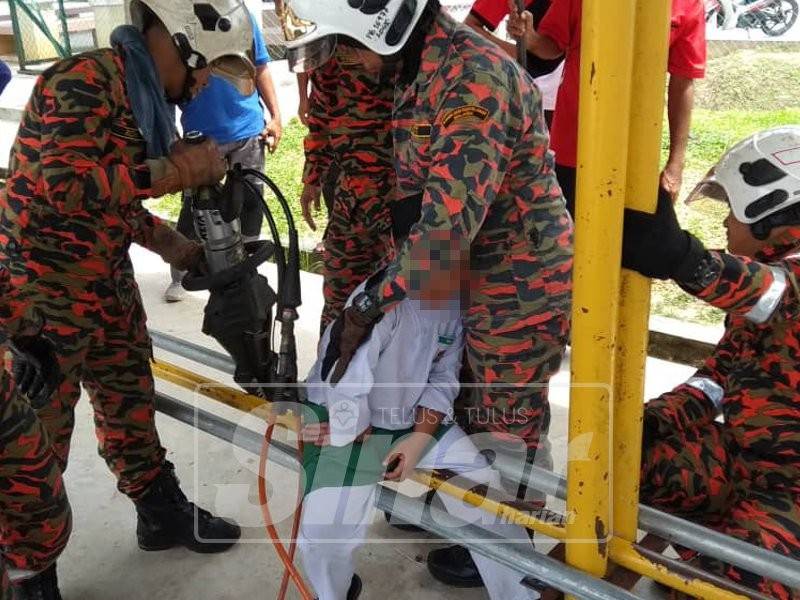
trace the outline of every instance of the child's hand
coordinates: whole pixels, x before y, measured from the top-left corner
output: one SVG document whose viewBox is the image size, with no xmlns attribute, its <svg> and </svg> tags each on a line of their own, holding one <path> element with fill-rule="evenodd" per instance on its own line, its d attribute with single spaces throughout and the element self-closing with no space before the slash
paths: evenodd
<svg viewBox="0 0 800 600">
<path fill-rule="evenodd" d="M 401 482 L 409 477 L 413 472 L 420 460 L 430 438 L 427 434 L 413 434 L 401 441 L 390 450 L 383 462 L 384 467 L 388 468 L 384 476 L 384 480 Z"/>
<path fill-rule="evenodd" d="M 314 422 L 314 423 L 303 424 L 299 435 L 299 439 L 305 443 L 310 443 L 319 446 L 326 446 L 330 445 L 331 438 L 330 435 L 330 425 L 328 422 L 318 423 Z"/>
</svg>

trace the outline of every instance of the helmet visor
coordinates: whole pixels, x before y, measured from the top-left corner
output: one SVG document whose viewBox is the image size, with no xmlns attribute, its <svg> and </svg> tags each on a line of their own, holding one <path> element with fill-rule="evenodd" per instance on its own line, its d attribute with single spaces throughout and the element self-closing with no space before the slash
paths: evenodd
<svg viewBox="0 0 800 600">
<path fill-rule="evenodd" d="M 276 0 L 276 11 L 280 20 L 283 33 L 286 42 L 290 43 L 295 42 L 308 35 L 317 29 L 317 25 L 311 21 L 298 17 L 290 6 L 287 6 L 286 0 Z"/>
<path fill-rule="evenodd" d="M 727 192 L 723 186 L 718 181 L 715 174 L 716 167 L 712 167 L 706 175 L 695 187 L 686 199 L 686 203 L 689 204 L 704 198 L 706 198 L 727 203 L 729 199 Z"/>
<path fill-rule="evenodd" d="M 312 71 L 320 67 L 329 61 L 336 51 L 336 36 L 326 36 L 299 47 L 287 49 L 287 58 L 291 72 L 302 73 Z"/>
</svg>

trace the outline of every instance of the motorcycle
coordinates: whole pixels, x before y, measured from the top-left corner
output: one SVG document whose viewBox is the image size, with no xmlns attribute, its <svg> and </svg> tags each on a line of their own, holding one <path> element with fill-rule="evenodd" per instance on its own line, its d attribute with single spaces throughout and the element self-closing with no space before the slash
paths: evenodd
<svg viewBox="0 0 800 600">
<path fill-rule="evenodd" d="M 781 36 L 791 29 L 798 17 L 798 5 L 797 0 L 735 0 L 734 4 L 738 13 L 737 28 L 748 30 L 753 29 L 760 29 L 765 34 L 772 37 Z M 724 9 L 719 0 L 709 0 L 705 7 L 706 23 L 715 18 L 718 27 L 722 26 L 725 20 Z"/>
</svg>

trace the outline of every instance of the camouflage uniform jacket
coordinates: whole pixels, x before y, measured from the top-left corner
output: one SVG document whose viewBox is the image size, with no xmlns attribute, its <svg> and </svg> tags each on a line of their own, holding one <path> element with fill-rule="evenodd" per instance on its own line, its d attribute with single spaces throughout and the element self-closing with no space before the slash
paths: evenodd
<svg viewBox="0 0 800 600">
<path fill-rule="evenodd" d="M 372 174 L 384 176 L 387 170 L 393 171 L 393 153 L 391 131 L 391 116 L 395 86 L 384 77 L 371 75 L 358 66 L 342 62 L 335 57 L 311 73 L 312 88 L 310 95 L 308 122 L 309 132 L 304 142 L 306 162 L 303 177 L 303 183 L 321 187 L 332 164 L 338 164 L 345 172 L 362 176 Z"/>
<path fill-rule="evenodd" d="M 800 290 L 796 279 L 800 276 L 800 228 L 790 232 L 790 242 L 769 248 L 757 257 L 761 262 L 724 253 L 712 253 L 722 268 L 718 279 L 693 295 L 727 312 L 726 330 L 712 355 L 689 381 L 648 404 L 648 411 L 656 411 L 662 420 L 675 428 L 703 427 L 722 413 L 725 425 L 724 438 L 729 450 L 737 456 L 735 462 L 739 479 L 767 489 L 800 491 Z"/>
<path fill-rule="evenodd" d="M 478 319 L 510 319 L 519 324 L 556 329 L 555 335 L 566 335 L 570 311 L 573 227 L 554 173 L 539 92 L 532 80 L 502 50 L 441 12 L 433 23 L 424 42 L 418 74 L 410 85 L 397 87 L 393 123 L 395 158 L 401 198 L 423 193 L 422 216 L 377 290 L 385 309 L 419 286 L 428 266 L 411 258 L 412 248 L 431 248 L 431 258 L 436 253 L 430 242 L 449 236 L 451 240 L 469 244 L 472 280 L 466 326 Z"/>
<path fill-rule="evenodd" d="M 0 262 L 10 272 L 12 289 L 8 300 L 12 313 L 30 302 L 37 304 L 49 322 L 54 313 L 63 321 L 80 323 L 81 328 L 102 324 L 104 311 L 127 311 L 139 299 L 127 251 L 132 241 L 145 245 L 149 233 L 160 222 L 141 205 L 151 194 L 150 172 L 145 162 L 145 143 L 134 119 L 126 94 L 123 61 L 114 51 L 107 48 L 60 61 L 40 76 L 27 106 L 10 157 L 9 175 L 5 192 L 0 197 Z"/>
</svg>

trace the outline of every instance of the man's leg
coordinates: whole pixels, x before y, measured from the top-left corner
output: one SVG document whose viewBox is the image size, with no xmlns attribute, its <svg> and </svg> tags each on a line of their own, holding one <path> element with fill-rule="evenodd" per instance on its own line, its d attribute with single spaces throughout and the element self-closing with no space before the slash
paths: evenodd
<svg viewBox="0 0 800 600">
<path fill-rule="evenodd" d="M 252 169 L 263 173 L 265 168 L 265 148 L 259 136 L 245 140 L 221 146 L 221 150 L 228 159 L 231 166 L 240 163 L 243 169 Z M 249 180 L 258 190 L 259 197 L 254 197 L 248 194 L 242 207 L 240 219 L 242 236 L 245 242 L 259 240 L 264 215 L 261 202 L 264 192 L 264 183 L 259 179 L 252 176 Z"/>
<path fill-rule="evenodd" d="M 192 201 L 185 191 L 182 195 L 182 203 L 176 227 L 177 231 L 190 239 L 197 239 L 191 207 Z M 171 282 L 164 294 L 164 300 L 169 303 L 178 302 L 184 299 L 186 293 L 181 283 L 186 272 L 170 266 L 171 278 Z"/>
<path fill-rule="evenodd" d="M 71 531 L 71 512 L 61 474 L 47 434 L 28 402 L 14 391 L 9 375 L 0 370 L 0 545 L 3 549 L 0 565 L 4 581 L 2 598 L 11 598 L 11 588 L 6 568 L 10 569 L 14 586 L 23 598 L 40 593 L 46 598 L 57 598 L 57 583 L 55 575 L 55 562 L 65 547 Z"/>
<path fill-rule="evenodd" d="M 368 527 L 372 520 L 374 508 L 375 485 L 363 485 L 351 487 L 325 487 L 314 490 L 307 495 L 303 503 L 303 513 L 298 535 L 298 550 L 306 576 L 320 600 L 343 600 L 347 597 L 355 574 L 353 557 L 356 550 L 362 545 Z"/>
<path fill-rule="evenodd" d="M 371 176 L 360 177 L 342 174 L 339 179 L 333 206 L 325 236 L 323 259 L 323 292 L 325 300 L 321 321 L 321 330 L 338 317 L 351 293 L 364 280 L 390 260 L 393 250 L 388 199 L 390 195 L 389 176 L 382 178 Z"/>
<path fill-rule="evenodd" d="M 459 476 L 451 480 L 455 484 L 468 489 L 476 485 L 486 485 L 495 490 L 501 490 L 499 473 L 491 468 L 473 443 L 459 427 L 454 425 L 430 451 L 423 457 L 418 466 L 422 469 L 431 470 L 435 469 L 455 472 Z M 514 570 L 478 553 L 469 552 L 479 571 L 490 597 L 494 600 L 517 600 L 538 598 L 540 594 L 521 585 L 522 576 Z M 443 493 L 437 493 L 449 513 L 469 523 L 473 523 L 510 540 L 509 544 L 521 544 L 526 548 L 532 548 L 532 543 L 527 530 L 521 526 L 504 523 L 501 519 L 467 503 Z M 429 567 L 437 578 L 441 580 L 441 574 L 437 569 L 437 564 L 429 560 Z"/>
<path fill-rule="evenodd" d="M 644 503 L 713 528 L 723 533 L 800 560 L 800 495 L 791 492 L 767 491 L 747 486 L 733 477 L 734 467 L 724 436 L 724 425 L 715 422 L 703 427 L 674 432 L 668 436 L 653 440 L 645 440 L 642 468 L 641 499 Z M 773 581 L 687 550 L 679 549 L 684 559 L 690 560 L 704 569 L 750 587 L 775 598 L 798 599 L 800 595 Z"/>
<path fill-rule="evenodd" d="M 181 490 L 171 464 L 167 461 L 155 427 L 154 384 L 149 361 L 152 355 L 150 340 L 146 330 L 143 308 L 138 300 L 130 309 L 131 317 L 109 319 L 105 324 L 102 338 L 89 349 L 84 371 L 84 384 L 93 405 L 100 453 L 118 480 L 118 489 L 133 499 L 138 515 L 137 534 L 140 547 L 146 550 L 161 550 L 181 545 L 197 552 L 220 552 L 232 546 L 240 536 L 240 528 L 234 524 L 216 517 L 190 503 Z"/>
<path fill-rule="evenodd" d="M 523 442 L 528 449 L 528 457 L 531 461 L 539 450 L 543 453 L 538 462 L 546 464 L 549 447 L 545 440 L 550 419 L 548 389 L 549 379 L 559 371 L 566 342 L 566 334 L 552 331 L 553 327 L 527 326 L 515 316 L 508 319 L 486 317 L 472 323 L 466 322 L 466 358 L 476 385 L 474 392 L 464 397 L 470 432 L 489 432 L 496 438 L 499 444 Z"/>
<path fill-rule="evenodd" d="M 723 533 L 800 561 L 800 494 L 796 493 L 756 489 L 749 489 L 743 493 L 725 516 L 723 522 L 715 527 Z M 729 578 L 771 597 L 790 600 L 800 600 L 800 590 L 790 589 L 779 583 L 727 564 L 701 556 L 695 559 L 704 569 Z"/>
</svg>

